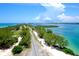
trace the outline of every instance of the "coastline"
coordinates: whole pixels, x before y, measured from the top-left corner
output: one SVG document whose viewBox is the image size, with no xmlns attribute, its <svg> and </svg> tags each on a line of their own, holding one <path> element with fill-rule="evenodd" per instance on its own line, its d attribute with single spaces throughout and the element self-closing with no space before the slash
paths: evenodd
<svg viewBox="0 0 79 59">
<path fill-rule="evenodd" d="M 42 39 L 38 37 L 38 33 L 35 31 L 33 31 L 36 36 L 37 37 L 39 42 L 41 42 L 41 44 L 43 47 L 43 49 L 49 50 L 47 51 L 51 53 L 51 54 L 56 56 L 57 55 L 58 56 L 63 55 L 67 55 L 72 56 L 68 54 L 65 54 L 65 53 L 54 48 L 50 47 L 46 45 L 45 46 L 45 42 L 44 39 Z M 7 48 L 7 50 L 8 50 L 8 49 Z M 6 51 L 6 50 L 5 49 L 5 51 Z M 0 50 L 0 52 L 1 52 L 1 51 Z M 56 53 L 56 51 L 57 51 L 57 52 Z"/>
<path fill-rule="evenodd" d="M 16 23 L 0 23 L 0 28 L 3 28 L 11 26 L 16 26 L 18 24 Z"/>
<path fill-rule="evenodd" d="M 42 47 L 43 45 L 43 49 L 45 49 L 54 56 L 71 56 L 73 55 L 65 54 L 64 52 L 56 50 L 55 48 L 52 48 L 46 45 L 45 46 L 45 42 L 44 39 L 42 39 L 38 37 L 38 33 L 35 31 L 33 31 L 33 32 L 37 38 L 39 42 L 41 42 Z"/>
</svg>

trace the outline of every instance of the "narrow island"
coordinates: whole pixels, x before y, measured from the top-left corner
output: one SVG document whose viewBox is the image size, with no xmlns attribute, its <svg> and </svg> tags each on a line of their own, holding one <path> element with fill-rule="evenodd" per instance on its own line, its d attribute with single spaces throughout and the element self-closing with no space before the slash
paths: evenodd
<svg viewBox="0 0 79 59">
<path fill-rule="evenodd" d="M 39 37 L 44 39 L 46 45 L 50 47 L 55 48 L 57 50 L 65 52 L 63 53 L 69 54 L 75 56 L 74 52 L 70 49 L 66 47 L 68 45 L 68 41 L 64 39 L 65 38 L 52 32 L 51 30 L 47 30 L 46 27 L 59 27 L 57 26 L 33 26 L 30 24 L 17 24 L 19 25 L 10 26 L 2 28 L 0 28 L 0 52 L 5 50 L 9 52 L 5 53 L 4 51 L 3 54 L 4 55 L 9 55 L 6 53 L 8 53 L 11 55 L 19 55 L 21 53 L 25 53 L 22 51 L 26 50 L 30 50 L 32 48 L 31 43 L 32 43 L 31 39 L 32 37 L 31 36 L 31 32 L 32 34 L 34 30 L 35 31 L 37 32 Z"/>
</svg>

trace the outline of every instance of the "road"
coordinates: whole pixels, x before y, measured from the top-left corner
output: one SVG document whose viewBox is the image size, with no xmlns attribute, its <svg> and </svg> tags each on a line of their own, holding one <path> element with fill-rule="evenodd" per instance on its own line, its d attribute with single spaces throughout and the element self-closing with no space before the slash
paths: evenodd
<svg viewBox="0 0 79 59">
<path fill-rule="evenodd" d="M 49 56 L 48 52 L 42 48 L 41 44 L 36 40 L 36 38 L 31 29 L 30 28 L 31 32 L 30 31 L 31 35 L 31 44 L 32 48 L 31 52 L 31 56 Z"/>
<path fill-rule="evenodd" d="M 50 56 L 50 52 L 49 54 L 45 49 L 43 49 L 42 45 L 41 45 L 32 31 L 33 31 L 28 25 L 27 27 L 29 28 L 31 36 L 31 51 L 26 55 L 29 56 Z M 24 27 L 26 28 L 25 24 Z"/>
</svg>

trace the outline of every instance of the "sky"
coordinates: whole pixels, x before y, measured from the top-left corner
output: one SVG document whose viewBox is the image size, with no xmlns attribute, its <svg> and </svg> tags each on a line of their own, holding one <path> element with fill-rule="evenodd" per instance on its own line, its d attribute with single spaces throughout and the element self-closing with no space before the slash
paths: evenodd
<svg viewBox="0 0 79 59">
<path fill-rule="evenodd" d="M 46 23 L 61 22 L 74 22 L 77 23 L 75 22 L 79 23 L 79 6 L 78 8 L 79 4 L 77 3 L 54 3 L 50 2 L 52 3 L 0 3 L 0 23 Z"/>
</svg>

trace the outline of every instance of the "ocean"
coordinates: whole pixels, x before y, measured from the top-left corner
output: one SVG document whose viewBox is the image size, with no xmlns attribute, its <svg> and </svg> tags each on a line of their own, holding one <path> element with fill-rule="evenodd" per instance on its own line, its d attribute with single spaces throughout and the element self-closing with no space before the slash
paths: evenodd
<svg viewBox="0 0 79 59">
<path fill-rule="evenodd" d="M 78 55 L 79 55 L 79 24 L 54 24 L 59 26 L 60 27 L 48 28 L 49 29 L 53 31 L 53 32 L 62 36 L 64 36 L 65 39 L 68 40 L 69 43 L 67 47 L 71 49 L 71 51 L 72 49 L 74 53 Z"/>
<path fill-rule="evenodd" d="M 4 27 L 16 25 L 16 23 L 0 23 L 0 28 L 3 28 Z"/>
</svg>

